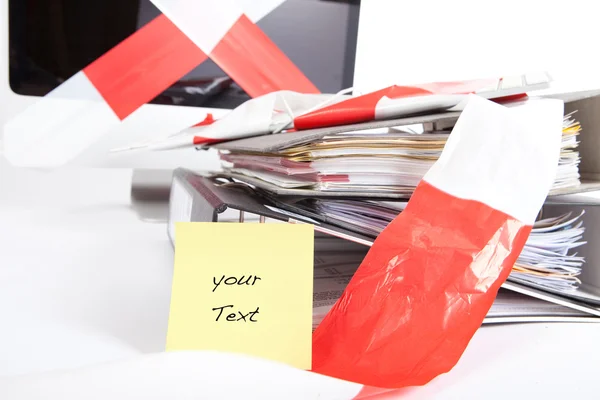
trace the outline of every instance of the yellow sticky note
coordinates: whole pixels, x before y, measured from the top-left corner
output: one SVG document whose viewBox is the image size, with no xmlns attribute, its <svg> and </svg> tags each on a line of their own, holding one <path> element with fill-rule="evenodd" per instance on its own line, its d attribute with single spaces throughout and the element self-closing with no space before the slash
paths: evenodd
<svg viewBox="0 0 600 400">
<path fill-rule="evenodd" d="M 216 350 L 248 354 L 285 363 L 304 369 L 311 369 L 314 229 L 311 225 L 274 223 L 177 223 L 175 261 L 166 350 Z"/>
</svg>

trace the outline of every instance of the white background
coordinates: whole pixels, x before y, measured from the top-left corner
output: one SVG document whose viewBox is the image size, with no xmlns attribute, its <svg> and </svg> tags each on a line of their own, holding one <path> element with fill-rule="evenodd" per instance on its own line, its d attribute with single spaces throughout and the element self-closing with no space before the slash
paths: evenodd
<svg viewBox="0 0 600 400">
<path fill-rule="evenodd" d="M 354 87 L 362 91 L 373 90 L 395 84 L 406 84 L 519 75 L 525 72 L 548 71 L 556 80 L 556 90 L 592 89 L 600 87 L 598 48 L 598 3 L 590 0 L 554 1 L 530 0 L 454 0 L 450 1 L 430 0 L 409 1 L 403 0 L 365 0 L 361 5 Z"/>
</svg>

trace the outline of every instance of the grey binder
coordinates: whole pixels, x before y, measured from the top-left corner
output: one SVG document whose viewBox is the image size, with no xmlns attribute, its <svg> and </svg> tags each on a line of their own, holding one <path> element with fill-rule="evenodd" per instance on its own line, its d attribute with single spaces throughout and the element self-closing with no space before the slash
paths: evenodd
<svg viewBox="0 0 600 400">
<path fill-rule="evenodd" d="M 168 235 L 172 243 L 175 243 L 174 226 L 175 222 L 213 222 L 238 220 L 243 223 L 247 215 L 260 216 L 260 221 L 269 218 L 285 222 L 310 223 L 315 224 L 315 231 L 363 245 L 370 245 L 372 239 L 355 232 L 351 232 L 323 221 L 316 221 L 305 215 L 297 213 L 292 209 L 283 210 L 280 205 L 269 199 L 269 196 L 242 184 L 236 184 L 216 176 L 210 177 L 197 174 L 189 170 L 181 168 L 174 171 L 169 208 Z"/>
<path fill-rule="evenodd" d="M 262 223 L 266 217 L 285 222 L 310 223 L 305 215 L 276 208 L 281 205 L 270 202 L 268 197 L 263 197 L 252 189 L 237 185 L 224 185 L 213 178 L 198 175 L 185 169 L 179 169 L 174 172 L 173 181 L 174 186 L 179 185 L 178 190 L 172 190 L 171 208 L 169 219 L 169 236 L 174 244 L 172 225 L 178 221 L 195 222 L 219 222 L 227 210 L 234 210 L 236 216 L 245 212 L 259 215 Z M 509 280 L 501 286 L 506 289 L 586 313 L 594 317 L 600 317 L 600 251 L 595 244 L 600 238 L 600 200 L 581 199 L 576 196 L 557 198 L 542 207 L 542 217 L 549 217 L 562 214 L 568 211 L 579 212 L 583 207 L 586 211 L 583 221 L 586 228 L 584 238 L 588 243 L 581 252 L 586 256 L 586 265 L 582 280 L 582 290 L 578 293 L 566 294 L 537 289 L 522 283 Z M 364 246 L 371 246 L 375 239 L 341 227 L 320 221 L 314 221 L 315 233 L 335 238 L 344 239 L 349 247 Z M 184 214 L 176 208 L 186 204 Z M 239 222 L 245 222 L 242 218 Z"/>
</svg>

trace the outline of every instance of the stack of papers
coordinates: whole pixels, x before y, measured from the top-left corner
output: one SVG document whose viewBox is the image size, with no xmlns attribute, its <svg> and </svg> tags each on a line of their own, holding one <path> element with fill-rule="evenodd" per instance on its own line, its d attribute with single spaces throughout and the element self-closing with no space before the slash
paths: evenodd
<svg viewBox="0 0 600 400">
<path fill-rule="evenodd" d="M 371 201 L 349 200 L 327 200 L 315 199 L 313 200 L 307 200 L 308 208 L 312 204 L 316 212 L 325 217 L 329 218 L 329 222 L 335 225 L 346 227 L 354 227 L 354 231 L 358 233 L 362 233 L 376 238 L 386 226 L 403 210 L 407 203 L 405 202 L 387 202 Z"/>
<path fill-rule="evenodd" d="M 324 137 L 315 141 L 286 149 L 276 153 L 221 152 L 220 156 L 225 170 L 238 177 L 250 177 L 286 189 L 309 189 L 323 192 L 384 193 L 392 193 L 409 196 L 425 174 L 439 157 L 449 136 L 450 131 L 415 133 L 403 131 L 399 128 L 391 128 L 345 133 Z M 577 137 L 581 129 L 580 124 L 573 119 L 573 113 L 564 117 L 562 149 L 556 178 L 552 191 L 579 185 L 579 158 Z"/>
<path fill-rule="evenodd" d="M 235 173 L 257 178 L 284 188 L 307 188 L 323 191 L 339 191 L 400 192 L 410 194 L 441 153 L 450 132 L 419 134 L 396 132 L 374 133 L 365 132 L 357 133 L 353 132 L 324 138 L 312 143 L 288 149 L 278 154 L 261 155 L 239 154 L 221 154 L 221 159 L 225 162 L 224 167 Z"/>
<path fill-rule="evenodd" d="M 318 253 L 315 257 L 313 306 L 313 331 L 317 327 L 340 297 L 366 254 L 362 252 L 345 252 L 335 251 Z M 501 289 L 495 301 L 485 319 L 484 323 L 532 322 L 536 321 L 560 321 L 593 320 L 588 313 L 576 310 L 507 290 Z"/>
<path fill-rule="evenodd" d="M 577 139 L 581 131 L 581 125 L 573 117 L 574 112 L 565 116 L 563 123 L 563 132 L 560 159 L 556 178 L 553 186 L 553 190 L 561 189 L 578 186 L 580 182 L 579 166 L 580 160 L 578 149 L 579 143 Z"/>
<path fill-rule="evenodd" d="M 535 224 L 522 252 L 510 275 L 510 280 L 540 289 L 550 289 L 561 292 L 567 292 L 577 288 L 581 283 L 578 277 L 581 273 L 585 258 L 577 255 L 577 248 L 587 243 L 583 240 L 584 228 L 580 220 L 583 214 L 575 215 L 569 213 L 557 217 L 538 220 Z M 357 200 L 304 199 L 293 203 L 293 210 L 298 215 L 319 216 L 322 221 L 375 238 L 406 206 L 406 202 L 388 202 Z"/>
<path fill-rule="evenodd" d="M 581 283 L 578 277 L 581 273 L 584 259 L 573 250 L 586 243 L 583 239 L 584 228 L 579 220 L 584 212 L 574 217 L 570 213 L 558 217 L 540 220 L 535 223 L 524 249 L 518 259 L 509 278 L 510 280 L 536 287 L 553 289 L 557 291 L 568 291 L 577 288 Z"/>
<path fill-rule="evenodd" d="M 585 312 L 566 307 L 519 293 L 501 288 L 483 323 L 537 322 L 541 321 L 552 322 L 571 322 L 575 321 L 598 322 L 598 318 L 592 316 Z"/>
<path fill-rule="evenodd" d="M 449 132 L 418 134 L 398 132 L 370 133 L 367 131 L 358 133 L 355 132 L 326 137 L 314 142 L 285 150 L 277 154 L 253 155 L 240 153 L 220 154 L 225 168 L 234 173 L 254 177 L 284 188 L 307 188 L 324 192 L 331 191 L 342 192 L 346 191 L 385 192 L 394 192 L 410 195 L 420 180 L 438 158 L 447 140 Z"/>
</svg>

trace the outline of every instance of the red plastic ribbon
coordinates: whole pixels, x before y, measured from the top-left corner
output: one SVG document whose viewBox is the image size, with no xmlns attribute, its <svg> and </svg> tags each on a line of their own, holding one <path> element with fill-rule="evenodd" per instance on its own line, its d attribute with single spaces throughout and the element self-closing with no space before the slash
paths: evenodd
<svg viewBox="0 0 600 400">
<path fill-rule="evenodd" d="M 422 180 L 405 209 L 379 236 L 340 299 L 315 332 L 313 338 L 313 372 L 381 388 L 396 388 L 425 384 L 435 377 L 450 370 L 457 362 L 489 310 L 500 286 L 508 276 L 528 237 L 531 227 L 483 203 L 454 197 Z"/>
<path fill-rule="evenodd" d="M 150 101 L 209 57 L 204 53 L 164 15 L 160 15 L 88 66 L 82 70 L 121 120 L 125 118 L 144 104 Z"/>
</svg>

